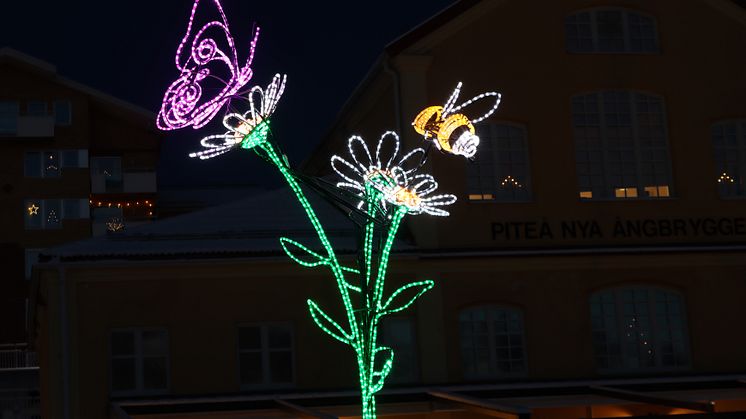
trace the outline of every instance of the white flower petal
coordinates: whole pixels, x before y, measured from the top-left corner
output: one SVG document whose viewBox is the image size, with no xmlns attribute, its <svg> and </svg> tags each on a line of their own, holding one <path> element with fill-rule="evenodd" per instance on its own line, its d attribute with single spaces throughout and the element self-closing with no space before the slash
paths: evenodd
<svg viewBox="0 0 746 419">
<path fill-rule="evenodd" d="M 404 170 L 408 174 L 412 173 L 419 169 L 423 162 L 425 154 L 425 150 L 421 148 L 416 148 L 411 151 L 404 156 L 402 158 L 397 164 L 397 166 Z"/>
<path fill-rule="evenodd" d="M 421 200 L 422 205 L 433 206 L 444 206 L 454 204 L 457 200 L 457 196 L 450 194 L 441 194 L 443 195 L 438 195 L 427 198 Z"/>
<path fill-rule="evenodd" d="M 432 176 L 428 174 L 420 174 L 415 176 L 414 176 L 410 183 L 409 189 L 416 193 L 420 198 L 427 196 L 438 188 L 438 184 Z"/>
<path fill-rule="evenodd" d="M 388 131 L 383 134 L 379 140 L 376 151 L 376 159 L 375 164 L 380 169 L 389 170 L 398 154 L 400 143 L 398 135 L 392 131 Z"/>
<path fill-rule="evenodd" d="M 372 164 L 372 158 L 367 145 L 361 137 L 357 136 L 351 136 L 348 141 L 348 146 L 350 154 L 354 161 L 362 170 L 364 172 L 368 171 Z"/>
<path fill-rule="evenodd" d="M 341 177 L 350 183 L 360 183 L 360 180 L 363 179 L 363 175 L 358 168 L 353 165 L 342 158 L 334 154 L 331 159 L 331 164 L 334 171 Z"/>
</svg>

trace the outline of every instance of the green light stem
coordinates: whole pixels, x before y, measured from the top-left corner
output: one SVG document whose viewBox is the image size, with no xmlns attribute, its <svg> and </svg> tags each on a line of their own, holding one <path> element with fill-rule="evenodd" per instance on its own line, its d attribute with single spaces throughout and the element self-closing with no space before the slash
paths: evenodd
<svg viewBox="0 0 746 419">
<path fill-rule="evenodd" d="M 383 292 L 385 276 L 387 271 L 390 253 L 393 245 L 394 240 L 399 228 L 400 224 L 407 212 L 407 208 L 403 206 L 398 206 L 395 210 L 389 228 L 384 246 L 379 255 L 380 259 L 378 265 L 377 277 L 375 281 L 374 300 L 376 312 L 381 311 L 381 300 Z"/>
<path fill-rule="evenodd" d="M 323 246 L 327 253 L 328 260 L 328 264 L 336 280 L 339 291 L 342 297 L 350 328 L 349 328 L 354 341 L 358 333 L 357 331 L 356 322 L 347 284 L 344 278 L 344 272 L 339 262 L 332 246 L 317 216 L 297 181 L 287 166 L 277 153 L 271 143 L 267 142 L 263 142 L 258 145 L 267 155 L 270 161 L 277 167 L 292 190 L 305 212 Z"/>
</svg>

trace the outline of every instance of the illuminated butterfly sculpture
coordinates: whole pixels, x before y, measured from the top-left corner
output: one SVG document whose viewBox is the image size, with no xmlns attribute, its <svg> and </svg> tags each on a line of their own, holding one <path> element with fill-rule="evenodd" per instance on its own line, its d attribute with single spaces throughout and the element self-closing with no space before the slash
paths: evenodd
<svg viewBox="0 0 746 419">
<path fill-rule="evenodd" d="M 265 90 L 258 86 L 254 86 L 248 94 L 249 104 L 249 111 L 243 114 L 235 113 L 229 113 L 223 119 L 223 124 L 228 131 L 223 134 L 212 135 L 202 139 L 201 144 L 205 150 L 189 154 L 190 157 L 198 157 L 203 160 L 218 156 L 238 147 L 245 149 L 250 149 L 266 141 L 270 126 L 270 117 L 273 113 L 285 88 L 286 80 L 286 75 L 276 74 Z M 255 105 L 255 99 L 259 100 Z"/>
<path fill-rule="evenodd" d="M 431 106 L 426 108 L 418 114 L 412 124 L 415 130 L 427 140 L 431 140 L 438 149 L 444 152 L 472 158 L 476 153 L 480 138 L 476 135 L 474 125 L 490 116 L 499 106 L 501 95 L 496 92 L 489 92 L 483 93 L 459 105 L 456 104 L 462 85 L 460 81 L 444 106 Z M 458 112 L 471 104 L 489 97 L 495 98 L 495 103 L 485 114 L 477 118 L 470 118 L 464 114 Z"/>
<path fill-rule="evenodd" d="M 195 0 L 186 33 L 177 50 L 175 59 L 176 67 L 181 73 L 178 79 L 169 86 L 165 94 L 157 120 L 157 127 L 162 130 L 172 130 L 190 126 L 197 129 L 207 124 L 218 112 L 252 77 L 251 65 L 260 29 L 255 27 L 253 38 L 250 44 L 249 55 L 244 66 L 239 66 L 234 40 L 230 33 L 226 17 L 219 0 Z M 194 23 L 202 20 L 203 15 L 208 16 L 217 12 L 217 16 L 196 30 Z M 202 3 L 212 4 L 214 8 L 207 6 Z"/>
</svg>

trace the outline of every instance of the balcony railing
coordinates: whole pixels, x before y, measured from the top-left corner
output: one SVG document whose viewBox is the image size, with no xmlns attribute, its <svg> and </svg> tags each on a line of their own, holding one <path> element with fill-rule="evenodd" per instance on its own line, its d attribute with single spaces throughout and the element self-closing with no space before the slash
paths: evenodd
<svg viewBox="0 0 746 419">
<path fill-rule="evenodd" d="M 6 370 L 32 368 L 38 368 L 38 361 L 36 352 L 27 350 L 26 344 L 12 344 L 10 345 L 0 345 L 0 370 Z"/>
</svg>

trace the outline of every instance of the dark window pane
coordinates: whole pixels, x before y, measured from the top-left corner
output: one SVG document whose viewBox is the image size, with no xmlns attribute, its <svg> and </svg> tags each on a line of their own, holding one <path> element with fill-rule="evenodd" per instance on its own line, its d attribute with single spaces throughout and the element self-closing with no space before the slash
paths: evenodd
<svg viewBox="0 0 746 419">
<path fill-rule="evenodd" d="M 269 356 L 271 383 L 287 383 L 292 382 L 292 356 L 290 351 L 279 351 L 277 352 L 270 352 Z"/>
<path fill-rule="evenodd" d="M 27 102 L 27 115 L 32 116 L 47 116 L 47 102 L 34 101 L 36 102 Z"/>
<path fill-rule="evenodd" d="M 167 386 L 167 362 L 165 357 L 145 357 L 143 360 L 143 386 L 145 390 L 165 389 Z"/>
<path fill-rule="evenodd" d="M 18 102 L 8 101 L 0 101 L 0 135 L 6 134 L 7 135 L 12 135 L 16 134 L 19 111 L 19 107 Z"/>
<path fill-rule="evenodd" d="M 240 378 L 242 384 L 260 384 L 263 382 L 262 363 L 262 356 L 260 352 L 249 352 L 239 354 L 240 370 Z"/>
<path fill-rule="evenodd" d="M 44 200 L 44 221 L 45 228 L 49 229 L 60 228 L 61 226 L 61 219 L 62 215 L 61 208 L 61 200 L 57 199 L 53 199 L 49 200 Z"/>
<path fill-rule="evenodd" d="M 290 348 L 291 344 L 291 336 L 289 328 L 286 326 L 268 326 L 268 330 L 269 348 Z"/>
<path fill-rule="evenodd" d="M 142 336 L 143 356 L 156 355 L 166 355 L 168 351 L 167 339 L 167 335 L 165 331 L 143 331 Z"/>
<path fill-rule="evenodd" d="M 126 358 L 124 359 L 113 359 L 111 372 L 112 376 L 112 391 L 122 391 L 133 390 L 136 388 L 135 367 L 135 358 Z"/>
<path fill-rule="evenodd" d="M 54 111 L 55 121 L 56 125 L 69 125 L 71 122 L 71 105 L 69 101 L 56 101 L 54 104 Z"/>
<path fill-rule="evenodd" d="M 250 327 L 243 327 L 239 328 L 239 347 L 241 350 L 254 349 L 261 349 L 261 331 L 260 327 L 256 326 Z"/>
<path fill-rule="evenodd" d="M 24 173 L 26 177 L 41 177 L 42 173 L 41 152 L 26 152 L 25 155 L 24 169 Z"/>
<path fill-rule="evenodd" d="M 134 356 L 135 352 L 134 334 L 128 331 L 126 332 L 116 332 L 112 333 L 111 340 L 111 345 L 112 355 L 116 356 L 119 355 L 123 355 Z"/>
</svg>

